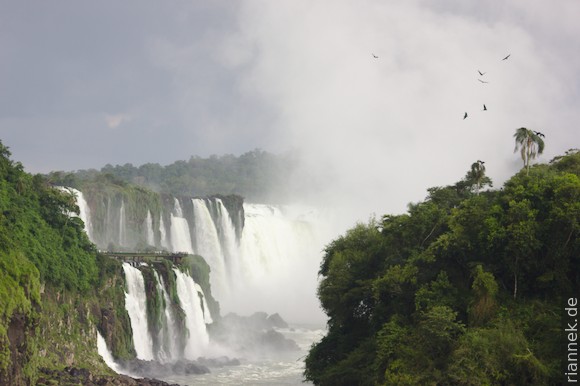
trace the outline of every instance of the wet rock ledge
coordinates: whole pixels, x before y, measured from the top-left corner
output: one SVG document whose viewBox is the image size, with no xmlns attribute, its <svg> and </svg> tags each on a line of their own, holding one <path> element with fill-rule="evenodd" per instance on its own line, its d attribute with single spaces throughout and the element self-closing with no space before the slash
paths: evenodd
<svg viewBox="0 0 580 386">
<path fill-rule="evenodd" d="M 136 379 L 126 376 L 121 375 L 109 376 L 92 374 L 89 370 L 71 367 L 67 367 L 62 370 L 39 369 L 41 374 L 37 380 L 36 385 L 41 386 L 55 386 L 53 385 L 67 386 L 71 385 L 96 386 L 180 386 L 176 384 L 170 384 L 166 382 L 158 380 L 145 378 L 140 379 Z"/>
</svg>

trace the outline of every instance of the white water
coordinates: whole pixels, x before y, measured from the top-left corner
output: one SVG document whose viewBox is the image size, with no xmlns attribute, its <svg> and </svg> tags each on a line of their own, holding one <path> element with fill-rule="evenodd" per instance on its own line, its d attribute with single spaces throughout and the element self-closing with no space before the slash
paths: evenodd
<svg viewBox="0 0 580 386">
<path fill-rule="evenodd" d="M 160 230 L 161 240 L 160 238 L 161 247 L 166 250 L 171 250 L 171 247 L 168 240 L 167 241 L 167 236 L 163 218 L 163 216 L 161 216 L 160 221 Z"/>
<path fill-rule="evenodd" d="M 156 271 L 153 272 L 157 282 L 157 290 L 164 302 L 163 316 L 164 320 L 163 326 L 160 332 L 159 340 L 160 342 L 160 348 L 157 357 L 163 363 L 167 363 L 174 359 L 177 359 L 177 346 L 178 332 L 173 313 L 170 306 L 171 301 L 165 287 L 163 279 Z"/>
<path fill-rule="evenodd" d="M 125 274 L 127 286 L 127 291 L 125 294 L 125 306 L 129 315 L 133 332 L 133 337 L 136 354 L 138 359 L 147 360 L 153 360 L 154 356 L 152 348 L 152 339 L 149 332 L 147 317 L 146 301 L 146 297 L 144 281 L 141 271 L 127 263 L 123 263 L 123 267 Z"/>
<path fill-rule="evenodd" d="M 295 326 L 291 329 L 283 329 L 277 330 L 287 338 L 295 341 L 301 350 L 284 353 L 274 354 L 266 356 L 241 359 L 241 364 L 237 366 L 212 367 L 209 374 L 167 377 L 162 379 L 170 383 L 178 383 L 184 385 L 209 386 L 224 385 L 240 385 L 289 386 L 312 385 L 308 382 L 303 382 L 304 358 L 313 343 L 317 341 L 324 335 L 325 331 L 319 328 Z"/>
<path fill-rule="evenodd" d="M 176 197 L 174 210 L 175 214 L 171 213 L 171 225 L 170 229 L 172 250 L 175 252 L 180 252 L 193 253 L 189 226 L 186 218 L 183 217 L 183 212 L 179 202 Z"/>
<path fill-rule="evenodd" d="M 190 360 L 194 360 L 203 355 L 209 344 L 209 336 L 206 328 L 202 306 L 196 287 L 196 284 L 190 276 L 175 268 L 176 282 L 177 291 L 182 308 L 185 314 L 185 324 L 189 332 L 184 351 L 184 357 Z"/>
<path fill-rule="evenodd" d="M 57 187 L 58 189 L 72 193 L 76 199 L 76 203 L 79 208 L 79 213 L 78 217 L 82 220 L 84 224 L 84 228 L 87 235 L 90 240 L 92 236 L 91 231 L 92 229 L 92 225 L 90 221 L 90 209 L 84 196 L 82 192 L 76 189 L 68 187 Z"/>
<path fill-rule="evenodd" d="M 155 246 L 155 240 L 153 228 L 153 224 L 152 215 L 150 210 L 148 210 L 147 215 L 145 222 L 146 228 L 146 236 L 147 244 L 151 246 Z"/>
<path fill-rule="evenodd" d="M 205 324 L 209 324 L 213 323 L 213 321 L 206 299 L 205 295 L 203 291 L 203 290 L 199 284 L 195 283 L 194 285 L 196 290 L 200 295 L 201 293 L 203 310 L 204 320 Z"/>
<path fill-rule="evenodd" d="M 120 366 L 116 363 L 110 351 L 109 350 L 105 341 L 101 334 L 97 330 L 97 349 L 99 354 L 103 359 L 107 366 L 120 375 L 122 370 L 121 370 Z"/>
<path fill-rule="evenodd" d="M 235 279 L 231 274 L 239 272 L 239 245 L 236 237 L 235 228 L 229 213 L 221 199 L 217 198 L 216 201 L 219 215 L 218 228 L 221 238 L 221 242 L 225 263 L 229 268 L 228 273 L 230 277 L 223 278 L 230 283 Z"/>
<path fill-rule="evenodd" d="M 194 211 L 195 229 L 196 229 L 195 236 L 196 253 L 202 256 L 211 267 L 210 280 L 212 287 L 212 292 L 217 299 L 221 299 L 228 295 L 228 282 L 225 263 L 217 230 L 212 218 L 209 210 L 206 205 L 205 200 L 199 199 L 192 199 Z"/>
<path fill-rule="evenodd" d="M 119 244 L 122 246 L 127 246 L 127 235 L 126 218 L 124 202 L 122 202 L 121 205 L 120 209 L 119 224 Z"/>
<path fill-rule="evenodd" d="M 278 312 L 286 319 L 294 322 L 313 323 L 323 322 L 324 318 L 315 295 L 318 282 L 317 276 L 323 244 L 322 239 L 316 231 L 316 219 L 311 210 L 300 208 L 292 212 L 280 207 L 256 204 L 244 204 L 245 222 L 240 242 L 238 271 L 234 275 L 232 296 L 220 300 L 225 313 L 229 311 L 247 315 L 256 310 L 272 313 Z"/>
</svg>

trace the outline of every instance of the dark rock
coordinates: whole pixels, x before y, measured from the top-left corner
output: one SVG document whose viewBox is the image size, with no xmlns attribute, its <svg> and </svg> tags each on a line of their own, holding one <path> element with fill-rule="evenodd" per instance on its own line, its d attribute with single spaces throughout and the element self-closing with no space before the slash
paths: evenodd
<svg viewBox="0 0 580 386">
<path fill-rule="evenodd" d="M 135 379 L 127 376 L 121 375 L 110 376 L 108 375 L 96 375 L 91 373 L 88 369 L 71 367 L 67 367 L 62 370 L 44 369 L 40 369 L 41 376 L 37 380 L 36 384 L 40 386 L 43 385 L 73 385 L 94 386 L 180 386 L 176 384 L 170 384 L 166 382 L 150 378 Z"/>
<path fill-rule="evenodd" d="M 277 313 L 271 315 L 267 318 L 269 322 L 269 323 L 272 327 L 281 328 L 288 328 L 289 326 L 286 321 L 283 320 L 281 316 Z"/>
<path fill-rule="evenodd" d="M 230 358 L 226 356 L 222 356 L 215 358 L 208 358 L 202 357 L 198 358 L 197 362 L 203 365 L 210 367 L 237 366 L 241 364 L 238 358 Z"/>
<path fill-rule="evenodd" d="M 208 367 L 203 364 L 193 361 L 181 360 L 176 362 L 163 364 L 155 361 L 131 360 L 120 363 L 122 368 L 129 373 L 145 377 L 151 377 L 151 378 L 167 376 L 168 375 L 179 375 L 202 374 L 209 373 L 210 371 Z"/>
<path fill-rule="evenodd" d="M 299 346 L 293 340 L 285 338 L 282 334 L 274 330 L 268 330 L 260 337 L 261 343 L 263 346 L 279 351 L 295 351 L 299 350 Z"/>
</svg>

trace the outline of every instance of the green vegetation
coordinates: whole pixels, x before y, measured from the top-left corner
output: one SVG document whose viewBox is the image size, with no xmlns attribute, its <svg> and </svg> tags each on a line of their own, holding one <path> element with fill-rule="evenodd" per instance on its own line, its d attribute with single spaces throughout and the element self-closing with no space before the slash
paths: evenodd
<svg viewBox="0 0 580 386">
<path fill-rule="evenodd" d="M 129 322 L 124 306 L 124 284 L 120 263 L 98 255 L 94 246 L 87 238 L 82 221 L 69 215 L 79 210 L 71 193 L 53 188 L 44 177 L 25 173 L 21 164 L 10 161 L 10 151 L 0 143 L 0 384 L 34 384 L 41 368 L 57 368 L 69 365 L 87 367 L 100 373 L 110 372 L 96 351 L 96 326 L 105 335 L 115 355 L 120 358 L 135 358 Z"/>
<path fill-rule="evenodd" d="M 580 152 L 571 152 L 547 164 L 528 166 L 506 182 L 502 190 L 480 192 L 482 178 L 477 178 L 478 164 L 469 172 L 465 179 L 452 186 L 431 188 L 425 202 L 409 205 L 408 213 L 359 224 L 327 246 L 320 270 L 321 280 L 317 294 L 328 317 L 328 334 L 312 347 L 306 359 L 305 378 L 319 385 L 456 385 L 527 384 L 558 385 L 562 378 L 565 343 L 563 339 L 562 316 L 566 297 L 579 295 L 580 284 Z"/>
<path fill-rule="evenodd" d="M 257 149 L 238 156 L 229 155 L 219 156 L 212 155 L 208 158 L 192 157 L 187 161 L 178 161 L 166 166 L 149 163 L 137 167 L 130 164 L 112 166 L 108 164 L 100 170 L 84 170 L 73 173 L 53 172 L 47 177 L 55 184 L 77 188 L 84 191 L 84 184 L 89 181 L 118 185 L 130 183 L 175 196 L 208 196 L 217 194 L 228 195 L 240 195 L 252 201 L 265 202 L 278 201 L 288 199 L 288 182 L 287 177 L 291 175 L 297 164 L 295 157 L 288 155 L 276 155 Z"/>
</svg>

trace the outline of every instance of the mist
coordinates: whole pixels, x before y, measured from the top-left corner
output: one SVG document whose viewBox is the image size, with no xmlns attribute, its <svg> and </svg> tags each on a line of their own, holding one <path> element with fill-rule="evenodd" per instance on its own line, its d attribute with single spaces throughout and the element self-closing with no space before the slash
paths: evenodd
<svg viewBox="0 0 580 386">
<path fill-rule="evenodd" d="M 338 212 L 336 220 L 342 229 L 355 221 L 366 221 L 369 216 L 404 212 L 408 203 L 425 199 L 427 187 L 452 184 L 464 177 L 471 164 L 479 159 L 486 161 L 487 172 L 497 188 L 522 165 L 518 154 L 513 153 L 515 129 L 524 126 L 546 133 L 546 152 L 538 160 L 544 162 L 578 144 L 580 137 L 574 123 L 580 117 L 573 101 L 577 101 L 579 87 L 572 63 L 579 64 L 578 39 L 570 35 L 577 29 L 569 15 L 546 9 L 541 2 L 512 2 L 499 6 L 468 6 L 453 2 L 444 2 L 434 9 L 419 1 L 396 5 L 372 0 L 355 4 L 347 1 L 329 2 L 280 2 L 249 1 L 243 3 L 238 16 L 238 33 L 224 44 L 222 61 L 240 73 L 240 88 L 247 97 L 257 99 L 276 115 L 271 130 L 277 134 L 270 142 L 272 148 L 294 148 L 302 155 L 302 167 L 292 178 L 300 197 Z M 576 7 L 570 2 L 562 2 L 568 8 Z"/>
</svg>

